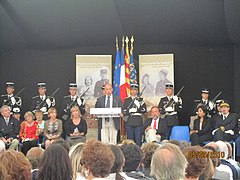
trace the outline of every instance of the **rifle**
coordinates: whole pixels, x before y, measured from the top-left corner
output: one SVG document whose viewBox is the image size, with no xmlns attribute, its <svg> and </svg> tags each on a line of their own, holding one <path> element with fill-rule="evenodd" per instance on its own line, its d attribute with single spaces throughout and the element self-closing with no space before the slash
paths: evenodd
<svg viewBox="0 0 240 180">
<path fill-rule="evenodd" d="M 217 99 L 222 93 L 222 91 L 220 91 L 212 100 L 213 104 L 215 104 Z"/>
<path fill-rule="evenodd" d="M 165 108 L 170 107 L 175 103 L 173 99 L 173 98 L 162 108 L 167 109 Z M 176 96 L 179 96 L 184 88 L 184 86 L 182 86 L 182 88 L 177 92 Z M 166 112 L 165 114 L 161 114 L 161 118 L 163 118 L 170 113 Z"/>
<path fill-rule="evenodd" d="M 41 103 L 36 106 L 36 109 L 39 109 L 41 106 L 43 107 L 46 106 L 46 101 L 48 99 L 48 97 L 54 97 L 54 95 L 59 91 L 60 88 L 57 88 L 51 95 L 45 98 L 45 100 L 44 101 L 41 101 Z M 44 103 L 44 104 L 43 103 Z M 42 104 L 43 104 L 43 105 Z"/>
<path fill-rule="evenodd" d="M 20 91 L 13 96 L 14 98 L 19 96 L 25 89 L 26 88 L 22 88 Z M 8 100 L 7 98 L 7 101 L 3 104 L 9 106 L 12 102 L 10 97 Z"/>
</svg>

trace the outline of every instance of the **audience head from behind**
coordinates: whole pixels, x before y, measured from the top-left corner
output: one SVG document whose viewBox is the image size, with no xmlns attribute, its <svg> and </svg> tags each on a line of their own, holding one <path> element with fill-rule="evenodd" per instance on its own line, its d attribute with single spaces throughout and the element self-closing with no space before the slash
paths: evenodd
<svg viewBox="0 0 240 180">
<path fill-rule="evenodd" d="M 185 170 L 187 166 L 187 160 L 178 146 L 170 143 L 166 143 L 158 148 L 153 155 L 151 163 L 151 175 L 155 177 L 158 180 L 166 179 L 171 180 L 185 179 Z"/>
<path fill-rule="evenodd" d="M 70 145 L 62 138 L 59 138 L 54 140 L 53 139 L 52 144 L 58 144 L 65 148 L 67 151 L 68 153 L 70 149 Z"/>
<path fill-rule="evenodd" d="M 141 149 L 138 145 L 134 144 L 124 144 L 120 146 L 120 148 L 122 151 L 124 155 L 125 159 L 125 165 L 123 169 L 124 172 L 129 172 L 138 170 L 139 167 L 142 161 L 143 157 L 143 155 Z"/>
<path fill-rule="evenodd" d="M 0 156 L 0 162 L 4 162 L 4 167 L 5 167 L 8 178 L 5 179 L 18 180 L 30 180 L 32 179 L 31 172 L 31 165 L 27 158 L 20 152 L 12 150 L 10 150 L 3 152 Z"/>
<path fill-rule="evenodd" d="M 67 151 L 62 145 L 58 144 L 51 144 L 45 151 L 40 162 L 39 163 L 39 172 L 37 178 L 39 180 L 53 179 L 62 180 L 71 180 L 72 178 L 72 169 L 69 156 Z"/>
<path fill-rule="evenodd" d="M 8 180 L 12 179 L 8 176 L 7 171 L 5 167 L 4 162 L 0 162 L 0 180 Z"/>
<path fill-rule="evenodd" d="M 83 146 L 84 143 L 80 142 L 81 143 L 78 143 L 74 145 L 70 148 L 69 155 L 72 166 L 73 176 L 73 180 L 85 178 L 84 177 L 82 173 L 81 158 L 81 153 Z"/>
<path fill-rule="evenodd" d="M 142 162 L 144 166 L 144 168 L 150 168 L 152 156 L 156 150 L 156 149 L 160 147 L 160 145 L 156 143 L 152 142 L 151 143 L 147 143 L 142 145 L 141 148 L 143 155 L 143 160 Z"/>
<path fill-rule="evenodd" d="M 203 156 L 206 155 L 206 154 L 203 148 L 199 146 L 190 146 L 192 147 L 187 147 L 184 149 L 182 151 L 186 158 L 188 162 L 188 164 L 186 170 L 186 176 L 185 174 L 186 179 L 195 179 L 197 180 L 200 176 L 205 170 L 207 166 L 208 160 Z M 202 156 L 202 157 L 199 156 L 203 155 Z"/>
<path fill-rule="evenodd" d="M 123 140 L 121 144 L 119 144 L 120 146 L 122 145 L 131 144 L 135 144 L 133 145 L 137 144 L 133 141 L 135 140 L 129 139 L 125 139 L 127 140 Z"/>
<path fill-rule="evenodd" d="M 216 141 L 218 142 L 214 142 L 218 145 L 219 148 L 220 156 L 219 155 L 220 159 L 226 159 L 224 160 L 228 159 L 228 148 L 226 143 L 222 141 Z"/>
<path fill-rule="evenodd" d="M 114 154 L 112 152 L 109 146 L 97 140 L 91 139 L 93 140 L 88 140 L 83 146 L 81 153 L 81 160 L 80 162 L 82 166 L 82 172 L 86 179 L 100 178 L 104 178 L 108 176 L 110 173 L 115 160 Z"/>
<path fill-rule="evenodd" d="M 39 147 L 34 147 L 32 148 L 27 152 L 26 156 L 30 162 L 32 166 L 32 169 L 37 169 L 39 163 L 41 159 L 44 152 L 44 149 L 43 149 Z"/>
</svg>

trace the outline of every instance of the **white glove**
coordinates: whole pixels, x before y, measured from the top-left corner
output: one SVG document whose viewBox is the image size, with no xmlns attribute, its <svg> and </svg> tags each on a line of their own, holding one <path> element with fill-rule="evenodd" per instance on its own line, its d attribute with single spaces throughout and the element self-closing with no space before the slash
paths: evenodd
<svg viewBox="0 0 240 180">
<path fill-rule="evenodd" d="M 82 104 L 82 102 L 80 98 L 77 98 L 77 102 L 78 106 L 81 106 Z"/>
<path fill-rule="evenodd" d="M 135 99 L 134 102 L 134 103 L 139 109 L 140 105 L 139 101 Z"/>
<path fill-rule="evenodd" d="M 133 113 L 137 112 L 137 108 L 131 108 L 130 110 L 129 108 L 129 113 Z"/>
<path fill-rule="evenodd" d="M 177 103 L 179 100 L 177 96 L 173 96 L 173 100 Z"/>
<path fill-rule="evenodd" d="M 208 104 L 210 110 L 212 110 L 214 107 L 214 105 L 210 100 Z"/>
<path fill-rule="evenodd" d="M 46 102 L 49 108 L 51 106 L 51 102 L 49 98 L 48 99 L 47 97 Z"/>
<path fill-rule="evenodd" d="M 42 107 L 40 110 L 44 113 L 45 112 L 47 112 L 47 108 L 46 107 Z"/>
<path fill-rule="evenodd" d="M 16 102 L 16 99 L 13 97 L 11 97 L 11 102 L 13 106 Z"/>
<path fill-rule="evenodd" d="M 167 112 L 171 112 L 174 111 L 173 108 L 174 107 L 169 107 L 165 108 L 166 113 Z"/>
</svg>

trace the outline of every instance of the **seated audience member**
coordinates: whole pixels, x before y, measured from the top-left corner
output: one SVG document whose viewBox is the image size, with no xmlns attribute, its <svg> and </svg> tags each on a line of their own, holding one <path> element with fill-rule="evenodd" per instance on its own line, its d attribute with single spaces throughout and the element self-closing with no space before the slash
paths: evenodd
<svg viewBox="0 0 240 180">
<path fill-rule="evenodd" d="M 21 118 L 21 115 L 20 108 L 15 109 L 13 111 L 13 115 L 12 116 L 17 120 L 19 128 L 20 130 L 20 126 L 23 121 Z"/>
<path fill-rule="evenodd" d="M 134 179 L 129 177 L 123 172 L 123 168 L 125 161 L 125 159 L 123 153 L 119 147 L 115 145 L 109 145 L 113 154 L 114 154 L 115 159 L 114 164 L 111 170 L 111 174 L 106 178 L 108 179 L 115 180 L 119 180 L 130 179 L 128 180 Z"/>
<path fill-rule="evenodd" d="M 154 176 L 157 180 L 161 180 L 165 179 L 170 180 L 176 180 L 185 179 L 185 170 L 187 166 L 187 161 L 185 157 L 178 146 L 175 145 L 170 143 L 166 143 L 158 148 L 153 155 L 150 168 L 151 168 L 151 172 L 150 174 Z"/>
<path fill-rule="evenodd" d="M 191 145 L 191 143 L 186 141 L 181 141 L 180 146 L 181 151 L 182 150 L 187 147 L 190 147 Z"/>
<path fill-rule="evenodd" d="M 150 177 L 151 177 L 150 174 L 150 168 L 152 156 L 156 150 L 156 149 L 160 147 L 160 145 L 156 143 L 146 143 L 141 146 L 141 148 L 143 155 L 143 159 L 142 163 L 143 169 L 142 171 L 145 176 Z"/>
<path fill-rule="evenodd" d="M 229 142 L 225 142 L 228 148 L 228 155 L 226 160 L 235 167 L 238 173 L 238 177 L 240 177 L 240 167 L 238 166 L 238 162 L 231 158 L 232 154 L 232 147 L 230 143 Z"/>
<path fill-rule="evenodd" d="M 230 105 L 228 102 L 224 101 L 222 101 L 222 103 L 220 105 L 222 113 L 222 116 L 217 116 L 219 117 L 215 118 L 215 122 L 214 129 L 212 133 L 214 136 L 214 141 L 219 141 L 217 140 L 226 141 L 230 141 L 234 139 L 235 139 L 235 135 L 234 135 L 237 130 L 238 117 L 237 114 L 228 112 L 230 111 Z"/>
<path fill-rule="evenodd" d="M 202 105 L 199 105 L 197 109 L 198 117 L 194 122 L 193 130 L 191 130 L 190 134 L 191 144 L 192 146 L 199 145 L 203 145 L 204 142 L 210 141 L 212 140 L 212 136 L 211 131 L 212 131 L 211 120 L 207 117 L 208 111 L 206 106 Z"/>
<path fill-rule="evenodd" d="M 81 158 L 81 151 L 83 147 L 83 143 L 81 142 L 79 143 L 78 143 L 72 146 L 69 152 L 69 155 L 72 166 L 73 174 L 73 180 L 84 180 L 85 178 L 82 173 Z"/>
<path fill-rule="evenodd" d="M 52 144 L 58 144 L 64 147 L 67 151 L 68 153 L 70 149 L 70 148 L 69 144 L 62 138 L 59 138 L 57 139 L 53 141 L 52 140 Z"/>
<path fill-rule="evenodd" d="M 129 139 L 125 139 L 127 140 L 123 140 L 121 144 L 119 144 L 120 146 L 123 145 L 132 144 L 136 145 L 136 144 L 133 140 Z"/>
<path fill-rule="evenodd" d="M 233 179 L 238 179 L 238 173 L 235 167 L 231 163 L 227 161 L 228 153 L 228 148 L 225 142 L 221 141 L 217 141 L 216 143 L 219 147 L 220 153 L 221 164 L 228 166 L 231 170 L 233 174 Z"/>
<path fill-rule="evenodd" d="M 110 173 L 115 160 L 115 158 L 109 146 L 99 141 L 95 140 L 90 140 L 85 143 L 84 144 L 81 153 L 80 157 L 81 156 L 82 172 L 86 179 L 105 179 Z"/>
<path fill-rule="evenodd" d="M 211 142 L 207 144 L 206 143 L 205 147 L 213 147 L 211 148 L 215 149 L 214 154 L 212 155 L 216 155 L 219 161 L 219 165 L 217 166 L 213 177 L 218 177 L 222 175 L 225 177 L 226 175 L 226 173 L 228 173 L 230 178 L 228 179 L 232 180 L 233 178 L 233 173 L 231 169 L 231 168 L 226 165 L 224 165 L 221 161 L 220 156 L 217 156 L 217 154 L 221 153 L 219 145 L 214 142 Z M 225 174 L 221 173 L 224 172 L 225 172 Z"/>
<path fill-rule="evenodd" d="M 43 114 L 41 110 L 36 110 L 35 114 L 36 120 L 37 123 L 38 121 L 38 132 L 39 136 L 38 134 L 39 139 L 39 143 L 42 144 L 44 143 L 44 127 L 45 121 L 43 119 Z"/>
<path fill-rule="evenodd" d="M 199 180 L 204 180 L 213 179 L 213 176 L 215 172 L 215 168 L 216 166 L 212 163 L 214 162 L 211 157 L 210 155 L 203 157 L 206 158 L 207 162 L 206 167 L 203 173 L 200 175 Z M 203 152 L 207 154 L 209 154 L 213 152 L 212 150 L 208 149 L 204 149 Z"/>
<path fill-rule="evenodd" d="M 198 180 L 201 174 L 205 171 L 207 164 L 207 158 L 203 157 L 199 157 L 198 154 L 199 156 L 201 152 L 204 152 L 204 150 L 202 147 L 198 146 L 193 146 L 183 149 L 182 151 L 186 158 L 188 163 L 186 170 L 185 179 Z M 209 168 L 208 166 L 207 168 Z M 195 156 L 196 155 L 198 156 Z"/>
<path fill-rule="evenodd" d="M 81 114 L 78 106 L 73 106 L 70 111 L 71 113 L 71 119 L 68 119 L 64 124 L 64 128 L 66 136 L 66 140 L 69 144 L 71 146 L 79 142 L 85 142 L 86 140 L 87 128 L 87 124 L 85 120 L 81 118 L 82 116 Z"/>
<path fill-rule="evenodd" d="M 57 110 L 53 107 L 51 107 L 48 111 L 48 115 L 50 119 L 45 122 L 44 129 L 44 135 L 46 136 L 45 147 L 46 149 L 51 143 L 51 141 L 55 140 L 61 137 L 62 131 L 62 121 L 56 118 L 57 116 Z"/>
<path fill-rule="evenodd" d="M 218 167 L 220 164 L 220 159 L 216 156 L 213 155 L 216 154 L 216 151 L 214 147 L 206 145 L 206 146 L 203 147 L 206 152 L 210 154 L 210 156 L 209 156 L 212 162 L 213 168 L 213 174 L 212 176 L 211 168 L 207 168 L 210 167 L 211 167 L 211 165 L 207 166 L 206 170 L 205 171 L 200 177 L 199 179 L 201 180 L 210 179 L 220 179 L 220 180 L 224 179 L 229 180 L 230 178 L 230 174 L 226 172 L 223 171 L 219 171 L 215 168 Z M 210 165 L 210 162 L 209 163 Z"/>
<path fill-rule="evenodd" d="M 10 111 L 10 107 L 5 105 L 4 105 L 0 108 L 0 112 L 2 116 L 0 116 L 0 140 L 1 140 L 5 143 L 6 147 L 7 148 L 11 149 L 15 149 L 16 150 L 18 146 L 19 142 L 18 143 L 17 137 L 19 133 L 19 126 L 17 120 L 13 117 L 11 116 Z"/>
<path fill-rule="evenodd" d="M 5 143 L 4 142 L 0 140 L 0 154 L 5 151 Z"/>
<path fill-rule="evenodd" d="M 28 150 L 32 148 L 32 147 L 36 147 L 38 142 L 38 124 L 35 120 L 34 122 L 34 116 L 32 112 L 28 111 L 29 112 L 26 112 L 24 116 L 25 120 L 23 121 L 21 125 L 20 130 L 19 136 L 23 145 L 22 149 L 22 153 L 23 152 L 25 156 L 26 155 Z"/>
<path fill-rule="evenodd" d="M 51 144 L 45 151 L 38 165 L 39 169 L 37 177 L 38 180 L 49 180 L 53 179 L 60 180 L 71 180 L 72 178 L 72 169 L 70 159 L 68 155 L 68 153 L 64 147 L 59 144 Z"/>
<path fill-rule="evenodd" d="M 157 106 L 153 106 L 151 109 L 151 118 L 145 120 L 143 128 L 145 133 L 145 138 L 146 142 L 151 142 L 156 141 L 154 142 L 159 142 L 165 139 L 166 139 L 167 125 L 165 120 L 160 117 L 160 112 L 158 107 Z"/>
<path fill-rule="evenodd" d="M 20 152 L 12 150 L 7 150 L 9 151 L 6 151 L 0 155 L 0 162 L 4 162 L 4 166 L 6 169 L 8 177 L 9 180 L 31 180 L 32 176 L 31 175 L 31 165 L 27 158 Z"/>
<path fill-rule="evenodd" d="M 30 163 L 31 163 L 32 167 L 32 180 L 36 180 L 36 176 L 38 172 L 38 165 L 41 159 L 44 152 L 44 150 L 42 148 L 38 147 L 34 147 L 32 148 L 27 152 L 26 156 Z"/>
<path fill-rule="evenodd" d="M 138 169 L 140 169 L 141 163 L 143 159 L 143 155 L 141 150 L 139 146 L 134 144 L 123 144 L 125 145 L 121 145 L 120 148 L 122 151 L 124 155 L 125 159 L 125 164 L 123 168 L 123 170 L 127 175 L 128 176 L 137 179 L 145 179 L 145 175 Z"/>
</svg>

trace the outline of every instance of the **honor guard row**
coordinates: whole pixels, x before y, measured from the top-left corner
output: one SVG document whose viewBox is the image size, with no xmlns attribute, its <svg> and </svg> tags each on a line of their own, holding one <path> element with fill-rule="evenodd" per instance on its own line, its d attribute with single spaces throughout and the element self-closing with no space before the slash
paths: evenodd
<svg viewBox="0 0 240 180">
<path fill-rule="evenodd" d="M 47 116 L 49 108 L 54 107 L 55 105 L 55 99 L 54 97 L 57 92 L 59 89 L 58 87 L 51 95 L 47 95 L 46 93 L 47 89 L 46 87 L 46 83 L 42 82 L 37 84 L 38 88 L 38 95 L 34 96 L 31 103 L 30 109 L 34 114 L 37 110 L 41 110 L 43 113 L 45 120 L 49 118 Z M 69 95 L 64 97 L 61 108 L 61 112 L 60 114 L 63 120 L 67 120 L 68 119 L 70 115 L 70 111 L 71 107 L 76 106 L 78 106 L 80 110 L 82 115 L 85 113 L 85 100 L 81 97 L 87 92 L 85 92 L 80 96 L 77 95 L 77 84 L 75 83 L 70 83 L 69 86 Z M 6 85 L 6 90 L 7 94 L 3 95 L 1 95 L 1 99 L 0 100 L 1 106 L 6 105 L 10 107 L 11 113 L 12 114 L 20 114 L 22 103 L 21 97 L 17 96 L 24 90 L 24 88 L 16 94 L 14 94 L 14 83 L 12 82 L 7 82 Z"/>
</svg>

